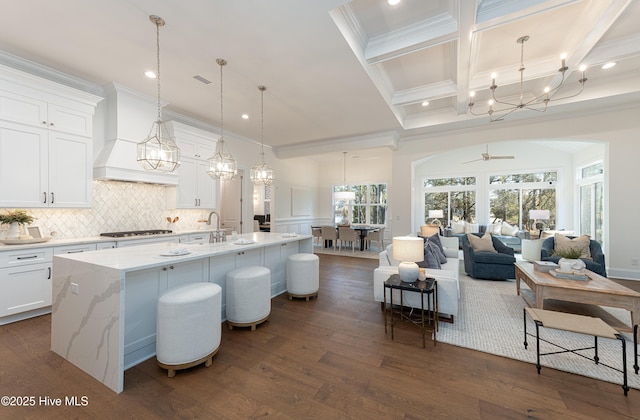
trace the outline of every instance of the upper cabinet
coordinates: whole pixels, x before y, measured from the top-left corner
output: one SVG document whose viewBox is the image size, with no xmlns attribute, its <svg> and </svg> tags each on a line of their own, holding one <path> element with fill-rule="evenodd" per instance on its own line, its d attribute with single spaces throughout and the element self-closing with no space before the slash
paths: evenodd
<svg viewBox="0 0 640 420">
<path fill-rule="evenodd" d="M 0 65 L 0 207 L 57 207 L 74 208 L 91 207 L 93 167 L 92 162 L 92 123 L 95 107 L 101 98 L 93 95 L 32 76 Z"/>
<path fill-rule="evenodd" d="M 181 166 L 177 169 L 179 180 L 177 187 L 167 187 L 167 208 L 201 209 L 219 209 L 219 180 L 214 180 L 207 174 L 208 166 L 208 159 L 214 154 L 217 137 L 213 134 L 190 126 L 173 121 L 168 121 L 166 126 L 180 149 L 180 156 Z"/>
</svg>

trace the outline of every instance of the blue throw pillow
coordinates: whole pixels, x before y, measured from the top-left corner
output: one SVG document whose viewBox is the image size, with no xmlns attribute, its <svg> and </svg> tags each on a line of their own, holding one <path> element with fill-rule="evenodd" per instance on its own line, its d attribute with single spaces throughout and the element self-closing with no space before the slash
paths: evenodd
<svg viewBox="0 0 640 420">
<path fill-rule="evenodd" d="M 431 250 L 434 255 L 438 260 L 440 264 L 444 264 L 447 263 L 447 259 L 442 250 L 438 247 L 436 243 L 431 240 L 431 238 L 430 237 L 425 245 L 426 246 L 428 246 Z"/>
<path fill-rule="evenodd" d="M 433 268 L 440 269 L 441 267 L 439 260 L 434 254 L 427 241 L 424 248 L 424 260 L 417 263 L 419 267 L 426 268 Z"/>
</svg>

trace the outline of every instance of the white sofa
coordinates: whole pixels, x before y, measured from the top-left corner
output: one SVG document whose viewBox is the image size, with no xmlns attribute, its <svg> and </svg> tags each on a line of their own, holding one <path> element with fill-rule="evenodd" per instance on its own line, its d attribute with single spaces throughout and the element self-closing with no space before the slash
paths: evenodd
<svg viewBox="0 0 640 420">
<path fill-rule="evenodd" d="M 438 286 L 438 311 L 441 317 L 449 317 L 452 323 L 458 312 L 460 292 L 459 291 L 459 261 L 458 238 L 452 238 L 440 237 L 448 263 L 442 264 L 441 269 L 426 269 L 427 276 L 436 278 Z M 379 267 L 374 270 L 373 287 L 375 301 L 384 303 L 384 288 L 383 283 L 393 274 L 397 274 L 399 261 L 392 259 L 392 245 L 389 245 L 385 250 L 379 253 Z M 416 292 L 403 292 L 403 305 L 421 309 L 420 294 Z M 394 293 L 394 303 L 399 305 L 400 301 L 399 293 Z M 387 300 L 390 294 L 387 290 Z"/>
</svg>

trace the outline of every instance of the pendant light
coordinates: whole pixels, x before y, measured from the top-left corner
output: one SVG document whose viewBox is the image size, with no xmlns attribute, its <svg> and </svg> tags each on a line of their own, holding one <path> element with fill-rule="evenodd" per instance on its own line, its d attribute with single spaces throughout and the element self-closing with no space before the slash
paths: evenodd
<svg viewBox="0 0 640 420">
<path fill-rule="evenodd" d="M 250 178 L 255 185 L 267 186 L 272 184 L 274 180 L 274 170 L 264 161 L 264 92 L 267 88 L 261 85 L 257 87 L 261 93 L 261 152 L 259 156 L 258 161 L 251 169 L 250 174 Z"/>
<path fill-rule="evenodd" d="M 234 178 L 237 172 L 237 163 L 233 156 L 229 153 L 224 140 L 224 125 L 223 102 L 223 68 L 227 63 L 227 61 L 219 58 L 215 61 L 220 67 L 220 105 L 221 127 L 221 135 L 216 145 L 216 151 L 214 155 L 208 159 L 209 167 L 207 173 L 212 179 L 230 180 Z"/>
<path fill-rule="evenodd" d="M 161 18 L 152 14 L 149 18 L 156 26 L 157 54 L 157 71 L 156 75 L 157 83 L 157 94 L 158 98 L 157 109 L 158 114 L 157 119 L 153 124 L 147 137 L 141 142 L 137 144 L 137 160 L 145 170 L 161 172 L 172 172 L 179 167 L 180 150 L 169 133 L 166 126 L 162 120 L 161 115 L 160 76 L 160 51 L 159 28 L 165 25 L 165 21 Z"/>
<path fill-rule="evenodd" d="M 334 196 L 336 200 L 355 200 L 355 191 L 350 191 L 346 179 L 346 156 L 347 152 L 343 152 L 343 186 L 344 190 L 342 191 L 335 192 Z"/>
</svg>

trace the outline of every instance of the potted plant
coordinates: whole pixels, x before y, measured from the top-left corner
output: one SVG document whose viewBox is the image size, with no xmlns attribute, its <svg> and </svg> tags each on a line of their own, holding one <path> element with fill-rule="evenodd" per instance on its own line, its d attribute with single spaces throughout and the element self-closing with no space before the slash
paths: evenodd
<svg viewBox="0 0 640 420">
<path fill-rule="evenodd" d="M 7 236 L 8 239 L 17 238 L 20 236 L 20 230 L 19 225 L 31 224 L 34 220 L 33 216 L 27 214 L 25 210 L 17 209 L 0 215 L 0 224 L 9 224 L 10 227 Z"/>
<path fill-rule="evenodd" d="M 586 264 L 579 258 L 582 254 L 582 249 L 578 247 L 572 247 L 563 249 L 560 250 L 556 249 L 553 251 L 553 255 L 561 257 L 558 263 L 559 265 L 559 270 L 564 273 L 583 273 L 586 266 Z"/>
</svg>

